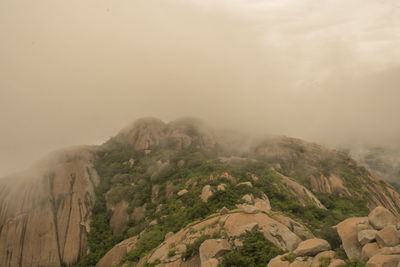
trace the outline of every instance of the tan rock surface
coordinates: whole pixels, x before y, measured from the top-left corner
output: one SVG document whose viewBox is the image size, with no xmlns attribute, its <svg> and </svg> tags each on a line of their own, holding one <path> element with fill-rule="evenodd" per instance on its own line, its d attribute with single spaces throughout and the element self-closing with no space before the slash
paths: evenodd
<svg viewBox="0 0 400 267">
<path fill-rule="evenodd" d="M 398 245 L 400 241 L 398 231 L 397 231 L 395 226 L 391 225 L 389 226 L 387 226 L 381 230 L 382 231 L 377 232 L 376 237 L 377 244 L 382 248 L 383 247 L 390 247 Z"/>
<path fill-rule="evenodd" d="M 232 250 L 231 246 L 228 241 L 229 240 L 223 239 L 208 239 L 203 242 L 200 246 L 199 251 L 200 258 L 202 265 L 204 264 L 212 258 L 216 258 L 223 255 L 223 254 Z"/>
</svg>

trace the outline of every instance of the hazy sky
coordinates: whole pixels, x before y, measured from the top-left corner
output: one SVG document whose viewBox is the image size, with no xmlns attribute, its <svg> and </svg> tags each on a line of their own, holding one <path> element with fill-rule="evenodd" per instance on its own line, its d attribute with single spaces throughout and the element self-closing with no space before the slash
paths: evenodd
<svg viewBox="0 0 400 267">
<path fill-rule="evenodd" d="M 49 151 L 61 147 L 78 144 L 100 144 L 134 119 L 143 116 L 155 116 L 167 121 L 183 116 L 195 116 L 224 127 L 237 127 L 251 131 L 285 134 L 334 145 L 361 140 L 374 143 L 400 144 L 400 4 L 397 0 L 231 0 L 227 1 L 209 0 L 120 0 L 116 1 L 92 0 L 1 0 L 0 8 L 0 175 L 23 169 Z"/>
</svg>

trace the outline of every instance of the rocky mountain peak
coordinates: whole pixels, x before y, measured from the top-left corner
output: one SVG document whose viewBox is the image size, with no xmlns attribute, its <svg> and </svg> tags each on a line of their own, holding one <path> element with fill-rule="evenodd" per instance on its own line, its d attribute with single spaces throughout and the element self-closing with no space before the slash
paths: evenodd
<svg viewBox="0 0 400 267">
<path fill-rule="evenodd" d="M 165 123 L 159 119 L 150 117 L 148 118 L 142 118 L 137 120 L 130 125 L 121 130 L 113 140 L 117 142 L 132 145 L 135 150 L 146 150 L 161 145 L 180 150 L 188 147 L 192 145 L 203 148 L 208 149 L 212 148 L 216 143 L 216 142 L 211 130 L 207 128 L 201 120 L 194 118 L 183 118 L 167 123 Z"/>
</svg>

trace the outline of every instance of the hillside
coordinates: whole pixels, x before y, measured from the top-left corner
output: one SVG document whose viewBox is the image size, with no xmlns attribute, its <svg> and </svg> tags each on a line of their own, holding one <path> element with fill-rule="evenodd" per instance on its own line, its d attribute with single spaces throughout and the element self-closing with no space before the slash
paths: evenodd
<svg viewBox="0 0 400 267">
<path fill-rule="evenodd" d="M 237 244 L 217 244 L 231 248 L 223 251 L 231 251 L 233 245 L 235 253 L 227 253 L 219 262 L 229 267 L 236 261 L 252 266 L 260 266 L 285 251 L 293 251 L 301 241 L 316 237 L 326 239 L 338 254 L 347 255 L 340 248 L 341 241 L 333 226 L 350 217 L 365 217 L 377 206 L 383 206 L 396 216 L 400 217 L 400 197 L 393 187 L 343 153 L 297 139 L 285 137 L 254 137 L 214 130 L 196 119 L 183 119 L 167 123 L 154 118 L 145 118 L 137 121 L 120 131 L 117 135 L 99 147 L 81 147 L 53 153 L 26 172 L 0 179 L 0 266 L 108 266 L 123 263 L 127 265 L 154 265 L 162 263 L 166 266 L 206 266 L 199 256 L 199 248 L 207 239 L 228 240 Z M 267 247 L 270 254 L 262 253 Z M 251 243 L 257 243 L 259 247 L 252 247 Z M 260 251 L 253 254 L 248 251 Z"/>
</svg>

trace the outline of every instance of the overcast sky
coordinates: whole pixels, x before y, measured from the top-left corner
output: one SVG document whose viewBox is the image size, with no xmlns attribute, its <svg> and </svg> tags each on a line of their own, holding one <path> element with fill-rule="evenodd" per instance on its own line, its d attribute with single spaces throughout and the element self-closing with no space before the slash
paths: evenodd
<svg viewBox="0 0 400 267">
<path fill-rule="evenodd" d="M 333 145 L 363 141 L 371 143 L 400 144 L 400 3 L 396 0 L 231 0 L 227 1 L 209 0 L 121 0 L 117 1 L 91 0 L 1 0 L 0 8 L 0 176 L 23 169 L 48 152 L 61 147 L 83 144 L 100 144 L 134 119 L 144 116 L 155 116 L 167 121 L 184 116 L 196 116 L 221 127 L 236 127 L 251 132 L 262 132 L 292 136 Z"/>
</svg>

